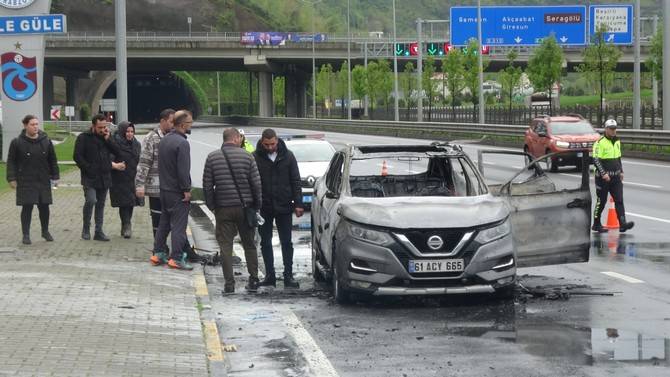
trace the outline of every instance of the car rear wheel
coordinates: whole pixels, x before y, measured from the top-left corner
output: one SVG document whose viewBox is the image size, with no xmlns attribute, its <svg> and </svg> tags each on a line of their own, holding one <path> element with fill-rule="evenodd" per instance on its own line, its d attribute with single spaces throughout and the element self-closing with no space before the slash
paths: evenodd
<svg viewBox="0 0 670 377">
<path fill-rule="evenodd" d="M 333 268 L 332 266 L 333 274 L 332 280 L 333 288 L 333 293 L 335 300 L 338 304 L 346 304 L 350 303 L 351 299 L 350 293 L 347 289 L 342 286 L 341 281 L 341 275 L 339 271 L 336 254 L 333 254 Z"/>
</svg>

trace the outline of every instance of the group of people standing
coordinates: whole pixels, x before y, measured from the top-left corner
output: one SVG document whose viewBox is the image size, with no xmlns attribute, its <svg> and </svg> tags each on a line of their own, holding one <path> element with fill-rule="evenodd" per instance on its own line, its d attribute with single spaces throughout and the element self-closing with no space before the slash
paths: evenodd
<svg viewBox="0 0 670 377">
<path fill-rule="evenodd" d="M 225 281 L 223 293 L 227 294 L 235 292 L 235 282 L 232 263 L 234 237 L 239 233 L 246 260 L 249 277 L 246 287 L 247 291 L 255 291 L 261 286 L 276 286 L 276 279 L 272 243 L 273 225 L 276 224 L 280 241 L 284 268 L 283 277 L 284 288 L 298 288 L 299 284 L 294 278 L 292 268 L 293 264 L 292 219 L 294 214 L 299 218 L 304 212 L 298 165 L 294 155 L 271 128 L 263 131 L 255 149 L 246 140 L 239 130 L 229 127 L 223 134 L 223 144 L 221 148 L 210 153 L 206 159 L 203 175 L 203 187 L 206 205 L 214 212 L 216 220 L 216 237 L 220 247 L 222 266 Z M 258 254 L 254 240 L 256 228 L 247 216 L 258 214 L 262 220 L 258 227 L 260 235 L 261 250 L 265 268 L 265 278 L 261 282 L 258 277 Z"/>
</svg>

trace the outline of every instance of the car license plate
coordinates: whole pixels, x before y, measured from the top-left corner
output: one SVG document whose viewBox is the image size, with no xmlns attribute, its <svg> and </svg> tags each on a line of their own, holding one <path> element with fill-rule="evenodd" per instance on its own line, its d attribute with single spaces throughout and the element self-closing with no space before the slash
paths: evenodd
<svg viewBox="0 0 670 377">
<path fill-rule="evenodd" d="M 464 270 L 464 259 L 444 259 L 440 260 L 409 260 L 409 273 L 424 273 L 447 272 L 459 272 Z"/>
<path fill-rule="evenodd" d="M 303 203 L 306 204 L 312 203 L 312 195 L 303 195 Z"/>
<path fill-rule="evenodd" d="M 584 155 L 583 154 L 582 152 L 578 152 L 577 155 L 578 158 L 580 158 Z"/>
</svg>

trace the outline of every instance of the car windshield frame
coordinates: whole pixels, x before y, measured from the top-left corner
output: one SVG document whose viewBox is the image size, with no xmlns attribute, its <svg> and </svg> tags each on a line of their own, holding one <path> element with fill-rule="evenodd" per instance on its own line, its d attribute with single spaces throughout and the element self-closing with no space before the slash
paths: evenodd
<svg viewBox="0 0 670 377">
<path fill-rule="evenodd" d="M 577 122 L 551 122 L 550 126 L 552 135 L 584 135 L 595 134 L 596 132 L 593 127 L 589 122 L 583 121 Z M 580 129 L 576 127 L 582 127 Z"/>
<path fill-rule="evenodd" d="M 408 151 L 392 151 L 394 152 L 368 153 L 358 154 L 352 157 L 348 165 L 347 180 L 350 190 L 350 195 L 356 197 L 370 197 L 365 195 L 356 195 L 356 189 L 351 187 L 352 181 L 368 178 L 372 181 L 383 181 L 385 177 L 395 178 L 400 176 L 409 178 L 413 176 L 422 180 L 429 174 L 428 169 L 430 161 L 420 161 L 425 159 L 437 161 L 441 159 L 450 160 L 449 177 L 440 177 L 450 189 L 450 193 L 425 194 L 409 193 L 405 195 L 383 195 L 390 197 L 440 196 L 467 197 L 485 195 L 489 193 L 488 186 L 472 161 L 463 153 L 441 151 L 437 152 L 429 151 L 424 152 Z M 404 158 L 408 163 L 419 160 L 426 171 L 418 172 L 407 171 L 408 174 L 395 175 L 392 170 L 387 172 L 386 176 L 382 176 L 382 170 L 383 161 L 388 161 L 386 167 L 388 171 L 389 162 L 395 163 Z M 356 162 L 368 161 L 372 160 L 380 161 L 380 169 L 379 174 L 355 174 L 354 170 Z M 460 181 L 456 178 L 455 173 L 463 173 Z"/>
</svg>

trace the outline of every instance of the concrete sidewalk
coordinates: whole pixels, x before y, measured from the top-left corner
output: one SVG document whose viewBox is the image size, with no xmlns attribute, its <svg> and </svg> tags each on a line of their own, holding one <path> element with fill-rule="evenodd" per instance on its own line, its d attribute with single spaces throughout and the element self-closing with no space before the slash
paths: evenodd
<svg viewBox="0 0 670 377">
<path fill-rule="evenodd" d="M 0 335 L 0 376 L 52 376 L 207 376 L 210 372 L 205 336 L 206 326 L 201 320 L 195 288 L 202 275 L 202 268 L 186 272 L 151 266 L 148 261 L 153 240 L 147 207 L 136 207 L 133 219 L 133 238 L 129 240 L 121 238 L 118 211 L 107 204 L 104 229 L 111 242 L 84 241 L 80 238 L 83 197 L 77 170 L 65 175 L 59 188 L 54 191 L 54 203 L 51 207 L 51 230 L 56 242 L 47 242 L 41 239 L 37 209 L 34 210 L 31 236 L 33 244 L 26 246 L 21 243 L 20 208 L 15 205 L 15 195 L 13 191 L 0 194 Z"/>
</svg>

